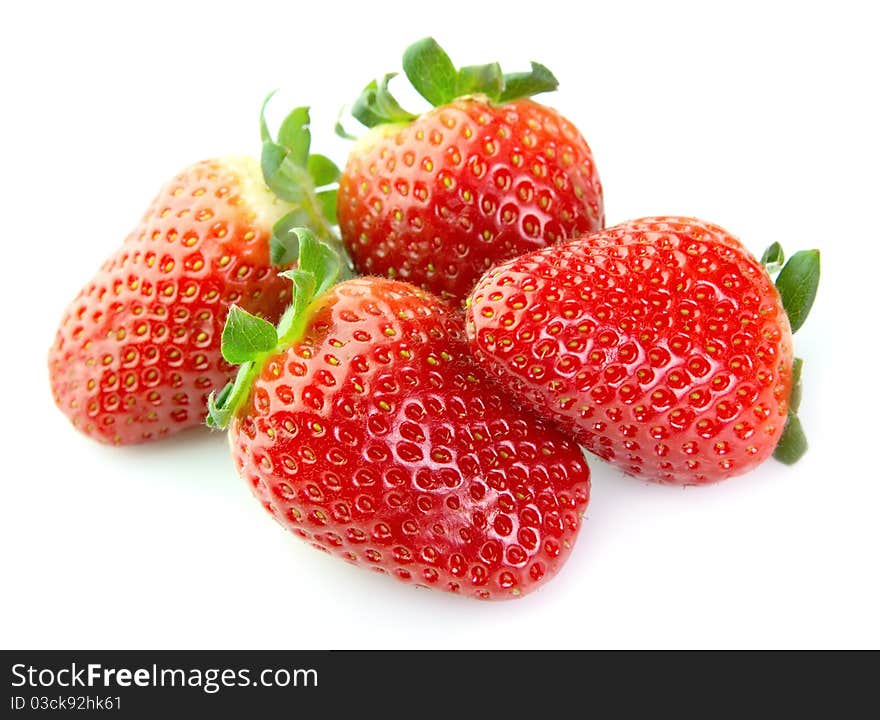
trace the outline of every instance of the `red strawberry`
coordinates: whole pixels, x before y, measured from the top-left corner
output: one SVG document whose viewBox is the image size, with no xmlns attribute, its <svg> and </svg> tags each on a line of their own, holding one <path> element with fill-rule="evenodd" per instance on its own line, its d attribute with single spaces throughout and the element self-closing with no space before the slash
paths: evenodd
<svg viewBox="0 0 880 720">
<path fill-rule="evenodd" d="M 589 498 L 589 471 L 578 446 L 540 421 L 511 408 L 496 386 L 469 358 L 461 316 L 436 298 L 408 284 L 374 277 L 350 280 L 323 292 L 334 281 L 309 234 L 301 232 L 300 268 L 289 273 L 297 286 L 295 303 L 276 329 L 234 307 L 224 333 L 223 348 L 227 359 L 245 362 L 235 383 L 210 402 L 209 425 L 230 426 L 230 442 L 236 466 L 274 519 L 317 548 L 408 582 L 487 599 L 504 599 L 528 593 L 555 574 L 568 556 Z M 317 278 L 303 269 L 315 267 Z"/>
<path fill-rule="evenodd" d="M 281 239 L 287 226 L 308 222 L 326 237 L 330 222 L 321 215 L 322 199 L 336 195 L 334 189 L 317 194 L 314 187 L 334 181 L 333 164 L 321 156 L 308 156 L 308 110 L 300 107 L 285 120 L 275 144 L 263 123 L 263 174 L 257 161 L 247 158 L 225 158 L 197 163 L 181 172 L 161 190 L 137 226 L 66 310 L 49 355 L 50 382 L 56 403 L 80 431 L 102 442 L 129 444 L 164 436 L 202 423 L 204 404 L 210 390 L 234 376 L 234 369 L 220 357 L 220 336 L 229 305 L 234 303 L 275 321 L 290 301 L 289 281 L 278 276 L 270 261 L 270 238 L 277 223 L 273 251 L 278 262 L 290 264 Z"/>
<path fill-rule="evenodd" d="M 351 112 L 371 130 L 354 146 L 340 180 L 338 207 L 341 234 L 359 272 L 410 281 L 447 299 L 463 300 L 483 272 L 495 263 L 604 226 L 602 190 L 589 146 L 575 127 L 555 110 L 525 98 L 557 87 L 556 79 L 546 68 L 533 62 L 531 73 L 502 75 L 499 64 L 456 69 L 441 48 L 430 37 L 409 47 L 402 63 L 410 82 L 436 108 L 418 118 L 402 109 L 387 90 L 389 76 L 368 86 Z"/>
<path fill-rule="evenodd" d="M 778 455 L 792 462 L 805 451 L 805 441 L 789 404 L 793 381 L 792 329 L 802 324 L 818 283 L 818 251 L 795 254 L 777 280 L 783 299 L 765 270 L 736 239 L 717 226 L 688 218 L 660 217 L 635 221 L 504 263 L 489 271 L 475 287 L 467 314 L 469 340 L 478 360 L 504 383 L 519 401 L 569 431 L 588 449 L 635 475 L 663 483 L 698 484 L 721 480 L 754 468 L 775 450 L 788 420 L 788 441 L 780 445 Z"/>
</svg>

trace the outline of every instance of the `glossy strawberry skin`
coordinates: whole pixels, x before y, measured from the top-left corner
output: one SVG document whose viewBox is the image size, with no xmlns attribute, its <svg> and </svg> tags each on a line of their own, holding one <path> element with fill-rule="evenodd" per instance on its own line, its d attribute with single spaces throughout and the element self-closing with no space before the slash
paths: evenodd
<svg viewBox="0 0 880 720">
<path fill-rule="evenodd" d="M 341 233 L 359 272 L 410 281 L 448 300 L 463 300 L 481 274 L 495 263 L 604 226 L 602 190 L 590 148 L 575 127 L 552 109 L 527 99 L 497 105 L 475 98 L 463 98 L 430 111 L 410 124 L 381 127 L 364 137 L 352 152 L 339 184 L 338 214 Z"/>
<path fill-rule="evenodd" d="M 162 437 L 203 423 L 207 393 L 229 380 L 236 372 L 220 356 L 220 338 L 228 306 L 234 303 L 274 321 L 290 300 L 290 282 L 279 277 L 269 261 L 269 239 L 272 223 L 284 212 L 285 204 L 275 199 L 262 184 L 257 163 L 248 159 L 231 158 L 197 163 L 182 172 L 163 187 L 137 226 L 67 308 L 49 354 L 50 381 L 55 402 L 79 430 L 98 441 L 124 445 Z"/>
<path fill-rule="evenodd" d="M 568 556 L 589 498 L 589 472 L 579 447 L 537 419 L 511 409 L 492 382 L 467 354 L 462 319 L 437 299 L 407 284 L 375 278 L 362 278 L 341 283 L 317 300 L 301 341 L 267 359 L 247 401 L 230 426 L 230 442 L 236 466 L 258 498 L 278 522 L 319 549 L 410 583 L 486 599 L 506 599 L 526 594 L 554 575 Z"/>
<path fill-rule="evenodd" d="M 764 269 L 735 238 L 719 227 L 690 218 L 662 217 L 635 221 L 502 264 L 487 273 L 475 287 L 468 312 L 468 338 L 476 357 L 520 402 L 575 436 L 585 447 L 633 475 L 658 482 L 683 485 L 711 483 L 737 475 L 757 466 L 773 452 L 785 425 L 791 388 L 792 344 L 790 326 L 777 291 Z"/>
</svg>

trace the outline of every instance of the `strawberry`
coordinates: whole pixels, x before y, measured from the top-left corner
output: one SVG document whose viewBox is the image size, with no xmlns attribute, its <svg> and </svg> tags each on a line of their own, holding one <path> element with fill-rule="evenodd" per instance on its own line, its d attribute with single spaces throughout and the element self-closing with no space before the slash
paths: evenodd
<svg viewBox="0 0 880 720">
<path fill-rule="evenodd" d="M 412 45 L 404 54 L 403 68 L 411 84 L 435 109 L 418 117 L 402 109 L 387 89 L 391 75 L 366 87 L 351 113 L 371 130 L 356 143 L 340 178 L 338 205 L 340 233 L 360 273 L 398 278 L 419 285 L 448 300 L 463 300 L 481 274 L 495 263 L 604 226 L 602 189 L 590 149 L 576 127 L 553 109 L 529 99 L 531 95 L 555 89 L 558 83 L 546 67 L 533 62 L 531 73 L 502 74 L 498 63 L 457 69 L 433 39 L 428 38 Z"/>
<path fill-rule="evenodd" d="M 327 289 L 333 282 L 332 255 L 305 231 L 298 231 L 300 267 L 287 274 L 296 283 L 294 302 L 277 327 L 234 306 L 223 333 L 223 353 L 229 361 L 243 363 L 235 382 L 209 401 L 209 425 L 228 428 L 235 465 L 265 508 L 282 525 L 317 548 L 404 581 L 486 599 L 512 598 L 533 590 L 555 574 L 569 554 L 589 498 L 589 470 L 577 445 L 539 420 L 511 408 L 498 388 L 468 356 L 462 317 L 437 298 L 407 283 L 374 277 L 353 279 Z"/>
<path fill-rule="evenodd" d="M 235 375 L 234 370 L 220 354 L 220 337 L 227 310 L 234 303 L 275 321 L 290 301 L 289 281 L 278 276 L 271 259 L 288 266 L 292 260 L 282 240 L 288 226 L 307 222 L 329 239 L 335 187 L 317 193 L 316 187 L 333 183 L 338 173 L 326 157 L 309 154 L 308 108 L 297 108 L 282 124 L 277 143 L 271 137 L 261 114 L 263 142 L 262 174 L 259 162 L 248 158 L 223 158 L 199 162 L 182 171 L 162 188 L 139 223 L 65 311 L 49 354 L 50 381 L 55 402 L 77 428 L 96 440 L 116 444 L 129 444 L 161 437 L 201 423 L 208 391 Z"/>
<path fill-rule="evenodd" d="M 715 225 L 688 218 L 660 217 L 638 220 L 506 262 L 487 272 L 471 294 L 467 316 L 468 339 L 478 361 L 502 382 L 518 401 L 566 430 L 591 451 L 634 475 L 666 484 L 704 484 L 724 479 L 754 468 L 777 449 L 777 457 L 792 463 L 807 449 L 791 394 L 801 370 L 792 353 L 792 331 L 801 325 L 816 293 L 819 267 L 818 251 L 798 252 L 781 271 L 775 287 L 766 269 L 733 237 Z M 778 250 L 765 260 L 781 261 Z"/>
</svg>

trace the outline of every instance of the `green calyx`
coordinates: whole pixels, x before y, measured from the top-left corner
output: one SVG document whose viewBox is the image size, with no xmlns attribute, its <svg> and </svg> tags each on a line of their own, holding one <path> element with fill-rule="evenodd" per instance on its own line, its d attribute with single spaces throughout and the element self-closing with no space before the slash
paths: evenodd
<svg viewBox="0 0 880 720">
<path fill-rule="evenodd" d="M 300 227 L 288 229 L 287 243 L 296 244 L 298 268 L 279 273 L 293 282 L 293 295 L 291 304 L 282 316 L 277 326 L 234 305 L 230 308 L 221 337 L 221 353 L 226 361 L 240 366 L 236 378 L 217 393 L 212 392 L 209 397 L 206 422 L 209 427 L 224 429 L 248 397 L 254 381 L 261 371 L 266 358 L 270 355 L 285 350 L 301 336 L 310 314 L 308 309 L 313 302 L 337 282 L 342 268 L 339 256 L 329 245 L 317 239 L 310 229 Z"/>
<path fill-rule="evenodd" d="M 820 276 L 820 254 L 818 250 L 808 250 L 795 253 L 783 266 L 776 279 L 775 283 L 781 297 L 783 306 L 788 315 L 793 333 L 797 332 L 804 323 L 812 307 L 817 293 Z"/>
<path fill-rule="evenodd" d="M 761 261 L 770 276 L 776 274 L 775 284 L 794 333 L 802 327 L 813 305 L 817 293 L 820 276 L 820 252 L 816 250 L 799 251 L 786 261 L 781 245 L 775 241 L 763 254 Z M 773 454 L 777 460 L 790 465 L 796 463 L 807 451 L 808 443 L 798 415 L 802 392 L 802 378 L 803 359 L 795 357 L 792 367 L 792 388 L 789 403 L 789 412 L 783 432 Z"/>
<path fill-rule="evenodd" d="M 798 413 L 802 391 L 801 377 L 803 362 L 801 358 L 795 358 L 792 367 L 792 389 L 789 404 L 789 412 L 783 432 L 773 454 L 776 459 L 785 464 L 794 464 L 805 454 L 808 448 L 808 443 L 799 418 Z"/>
<path fill-rule="evenodd" d="M 265 183 L 276 196 L 293 205 L 294 209 L 278 220 L 273 227 L 270 243 L 270 259 L 275 266 L 288 266 L 297 259 L 297 243 L 291 240 L 290 229 L 300 226 L 307 226 L 323 241 L 333 246 L 346 261 L 348 258 L 333 229 L 336 224 L 336 200 L 340 170 L 327 156 L 310 153 L 311 144 L 309 107 L 295 107 L 282 122 L 276 138 L 270 133 L 265 117 L 265 110 L 274 92 L 264 100 L 260 113 L 260 133 L 262 142 L 261 167 Z M 350 263 L 346 262 L 346 270 L 350 270 Z"/>
<path fill-rule="evenodd" d="M 404 52 L 402 65 L 405 74 L 414 89 L 435 108 L 444 105 L 459 97 L 471 95 L 483 95 L 491 101 L 501 103 L 554 90 L 558 87 L 558 81 L 544 65 L 532 61 L 530 71 L 504 74 L 498 62 L 457 68 L 446 53 L 432 37 L 426 37 L 412 44 Z M 374 81 L 366 86 L 352 108 L 352 115 L 368 129 L 383 124 L 409 122 L 418 116 L 403 109 L 388 89 L 388 83 L 396 74 L 388 74 L 380 81 Z M 337 123 L 337 133 L 345 137 L 344 129 Z"/>
</svg>

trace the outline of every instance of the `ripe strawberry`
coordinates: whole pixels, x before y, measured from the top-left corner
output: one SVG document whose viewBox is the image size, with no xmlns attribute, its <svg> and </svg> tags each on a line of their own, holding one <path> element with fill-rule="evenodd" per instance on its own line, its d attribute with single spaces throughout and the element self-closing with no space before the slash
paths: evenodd
<svg viewBox="0 0 880 720">
<path fill-rule="evenodd" d="M 792 330 L 800 326 L 813 299 L 818 281 L 818 251 L 796 254 L 780 274 L 777 289 L 764 269 L 737 240 L 717 226 L 689 218 L 661 217 L 634 221 L 499 265 L 480 279 L 470 299 L 467 320 L 469 342 L 479 362 L 497 376 L 522 404 L 555 421 L 590 450 L 631 474 L 669 484 L 701 484 L 721 480 L 754 468 L 774 451 L 786 425 L 788 438 L 777 454 L 791 463 L 806 449 L 799 423 L 789 404 L 793 381 Z"/>
<path fill-rule="evenodd" d="M 557 81 L 545 67 L 532 62 L 532 72 L 502 75 L 498 64 L 455 69 L 445 52 L 429 37 L 411 46 L 404 55 L 403 68 L 414 88 L 436 108 L 418 118 L 401 108 L 386 87 L 392 75 L 368 85 L 351 113 L 371 130 L 355 144 L 340 180 L 338 208 L 341 235 L 359 272 L 410 281 L 447 299 L 463 300 L 483 271 L 498 262 L 604 226 L 602 189 L 590 149 L 576 128 L 556 111 L 527 98 L 556 88 Z"/>
<path fill-rule="evenodd" d="M 469 357 L 461 317 L 436 298 L 408 284 L 374 277 L 348 280 L 325 292 L 334 275 L 308 233 L 301 231 L 300 267 L 289 274 L 297 286 L 294 304 L 276 329 L 234 307 L 223 335 L 223 350 L 227 359 L 244 363 L 235 384 L 210 401 L 209 424 L 230 427 L 230 442 L 236 466 L 274 519 L 319 549 L 412 583 L 491 600 L 527 594 L 555 574 L 568 556 L 589 498 L 589 472 L 579 447 L 535 418 L 511 409 L 495 385 Z"/>
<path fill-rule="evenodd" d="M 292 261 L 283 244 L 284 231 L 292 224 L 307 222 L 328 238 L 330 221 L 321 214 L 322 203 L 336 195 L 333 188 L 318 194 L 315 187 L 332 183 L 338 173 L 324 156 L 309 156 L 308 109 L 298 108 L 282 123 L 278 144 L 271 139 L 261 115 L 263 166 L 249 158 L 225 158 L 199 162 L 184 170 L 163 187 L 137 226 L 67 308 L 49 354 L 50 381 L 55 402 L 79 430 L 102 442 L 129 444 L 160 437 L 201 423 L 208 392 L 234 375 L 234 369 L 220 357 L 220 335 L 229 306 L 234 303 L 275 321 L 290 301 L 289 280 L 279 277 L 270 260 L 270 236 L 274 260 L 287 265 Z"/>
</svg>

